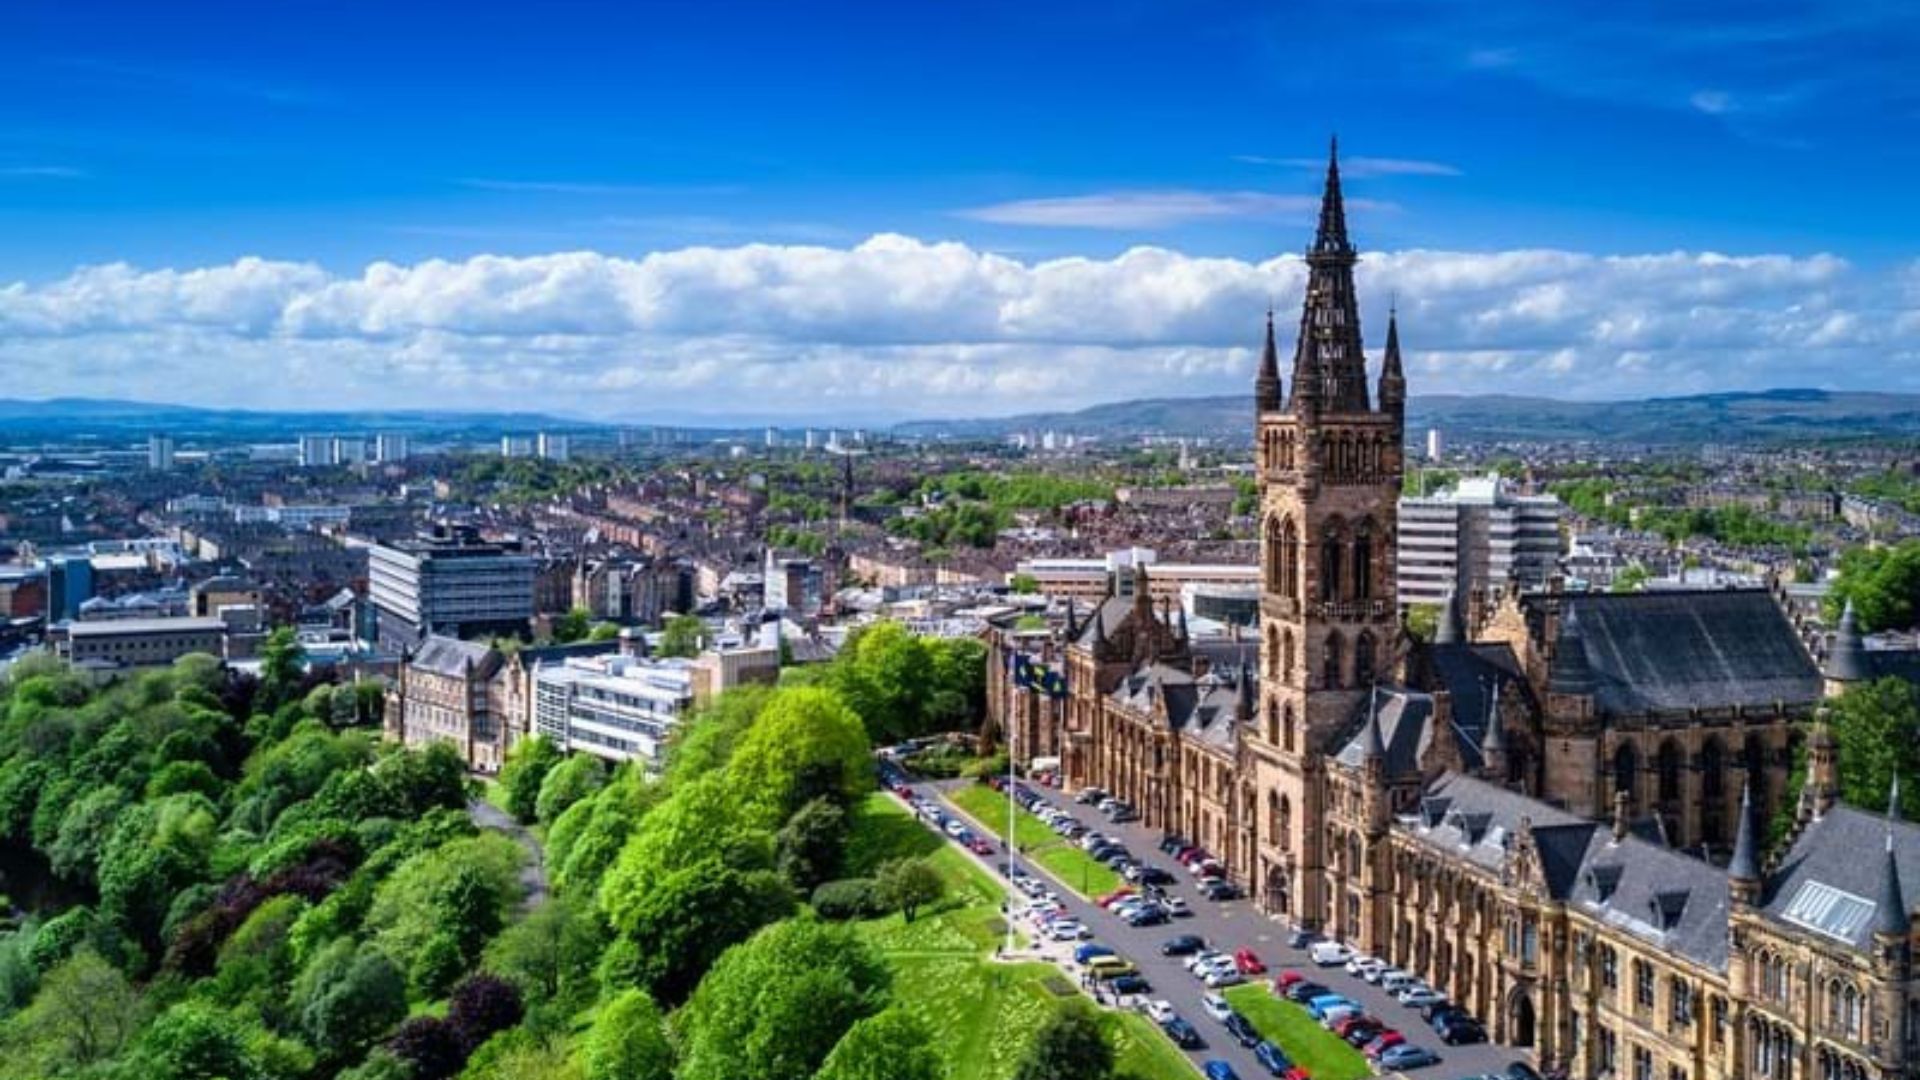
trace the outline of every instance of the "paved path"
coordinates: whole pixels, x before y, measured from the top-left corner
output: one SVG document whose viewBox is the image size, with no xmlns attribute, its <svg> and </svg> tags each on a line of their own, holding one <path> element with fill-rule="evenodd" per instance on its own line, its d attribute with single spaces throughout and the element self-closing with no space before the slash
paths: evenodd
<svg viewBox="0 0 1920 1080">
<path fill-rule="evenodd" d="M 475 798 L 468 801 L 467 807 L 470 817 L 480 828 L 500 832 L 515 840 L 527 853 L 528 857 L 521 869 L 520 880 L 524 890 L 523 900 L 526 908 L 531 911 L 543 905 L 550 893 L 544 860 L 544 850 L 540 841 L 508 814 L 484 799 Z"/>
<path fill-rule="evenodd" d="M 1416 1011 L 1398 1003 L 1384 990 L 1338 968 L 1314 968 L 1304 951 L 1286 946 L 1286 927 L 1260 912 L 1247 900 L 1213 903 L 1200 897 L 1191 876 L 1170 857 L 1158 851 L 1158 834 L 1137 824 L 1111 825 L 1090 807 L 1076 805 L 1058 792 L 1045 792 L 1052 802 L 1101 832 L 1118 838 L 1140 859 L 1173 872 L 1179 881 L 1167 891 L 1185 898 L 1196 914 L 1156 927 L 1135 928 L 1093 904 L 1044 869 L 1020 857 L 1015 864 L 1032 875 L 1050 881 L 1071 913 L 1094 931 L 1095 938 L 1133 961 L 1153 986 L 1151 997 L 1167 1000 L 1200 1031 L 1209 1046 L 1187 1054 L 1195 1062 L 1215 1058 L 1228 1060 L 1244 1080 L 1267 1076 L 1264 1068 L 1199 1007 L 1205 987 L 1184 969 L 1184 959 L 1161 956 L 1159 945 L 1176 934 L 1198 934 L 1213 948 L 1229 953 L 1251 947 L 1270 969 L 1261 981 L 1290 966 L 1356 1001 L 1416 1043 L 1437 1051 L 1443 1062 L 1415 1075 L 1440 1080 L 1502 1072 L 1508 1063 L 1527 1058 L 1527 1052 L 1489 1044 L 1453 1047 L 1444 1045 Z M 946 792 L 969 780 L 914 784 L 916 788 L 934 795 L 954 814 L 972 820 L 946 798 Z M 1003 818 L 987 834 L 997 836 L 1006 828 Z"/>
</svg>

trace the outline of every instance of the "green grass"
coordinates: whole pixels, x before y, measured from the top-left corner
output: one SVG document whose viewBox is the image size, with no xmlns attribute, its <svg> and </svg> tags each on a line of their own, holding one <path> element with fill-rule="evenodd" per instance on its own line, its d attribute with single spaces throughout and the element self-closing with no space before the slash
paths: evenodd
<svg viewBox="0 0 1920 1080">
<path fill-rule="evenodd" d="M 897 915 L 856 923 L 856 931 L 880 951 L 893 973 L 894 1003 L 918 1016 L 933 1034 L 934 1051 L 947 1066 L 946 1080 L 1010 1080 L 1034 1033 L 1061 1001 L 1079 995 L 1071 979 L 1047 963 L 1000 964 L 990 961 L 990 951 L 1005 939 L 1000 905 L 1006 894 L 989 872 L 958 848 L 919 824 L 894 796 L 876 793 L 854 809 L 847 872 L 864 873 L 890 857 L 925 857 L 948 884 L 948 896 L 910 924 Z M 1141 1080 L 1194 1080 L 1194 1068 L 1143 1016 L 1100 1011 L 1122 1071 Z"/>
<path fill-rule="evenodd" d="M 1225 990 L 1226 999 L 1269 1041 L 1281 1048 L 1289 1058 L 1306 1069 L 1315 1080 L 1360 1080 L 1372 1074 L 1364 1055 L 1321 1026 L 1299 1005 L 1273 996 L 1265 984 L 1247 984 Z"/>
<path fill-rule="evenodd" d="M 1051 872 L 1061 882 L 1084 896 L 1099 896 L 1119 888 L 1123 881 L 1120 875 L 1056 833 L 1037 817 L 1016 806 L 1014 822 L 1015 837 L 1022 853 Z M 969 785 L 948 794 L 952 802 L 997 836 L 1006 838 L 1007 798 L 985 785 Z"/>
</svg>

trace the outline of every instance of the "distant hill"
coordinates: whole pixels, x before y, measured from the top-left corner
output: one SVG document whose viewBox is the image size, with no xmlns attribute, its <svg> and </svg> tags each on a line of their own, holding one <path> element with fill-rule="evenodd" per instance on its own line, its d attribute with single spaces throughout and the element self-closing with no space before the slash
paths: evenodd
<svg viewBox="0 0 1920 1080">
<path fill-rule="evenodd" d="M 288 412 L 224 409 L 107 399 L 73 398 L 30 400 L 0 398 L 0 434 L 65 436 L 90 435 L 110 437 L 164 430 L 177 436 L 207 435 L 227 437 L 290 437 L 301 432 L 325 433 L 379 430 L 410 433 L 473 434 L 540 429 L 569 430 L 589 426 L 577 421 L 528 412 L 505 413 L 425 410 L 311 411 Z"/>
<path fill-rule="evenodd" d="M 1410 432 L 1438 426 L 1453 440 L 1599 441 L 1686 445 L 1710 442 L 1769 442 L 1871 437 L 1920 437 L 1920 395 L 1802 389 L 1779 389 L 1612 402 L 1581 402 L 1500 395 L 1438 395 L 1412 398 L 1407 412 Z M 1109 403 L 1071 412 L 1040 413 L 1004 418 L 909 422 L 893 429 L 900 435 L 927 438 L 998 438 L 1021 432 L 1054 432 L 1113 437 L 1153 434 L 1201 436 L 1241 441 L 1249 439 L 1252 408 L 1250 394 L 1207 397 L 1146 399 Z"/>
</svg>

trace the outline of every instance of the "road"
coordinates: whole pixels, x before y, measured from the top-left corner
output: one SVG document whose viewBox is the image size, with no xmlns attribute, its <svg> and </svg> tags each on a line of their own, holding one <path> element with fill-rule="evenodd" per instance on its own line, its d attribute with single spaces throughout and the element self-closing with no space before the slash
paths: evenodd
<svg viewBox="0 0 1920 1080">
<path fill-rule="evenodd" d="M 1137 824 L 1111 825 L 1090 807 L 1074 805 L 1058 792 L 1045 792 L 1055 804 L 1108 835 L 1117 837 L 1140 859 L 1173 872 L 1180 881 L 1168 891 L 1185 898 L 1196 914 L 1156 927 L 1135 928 L 1093 904 L 1044 869 L 1021 858 L 1016 864 L 1035 876 L 1051 881 L 1070 912 L 1095 932 L 1095 938 L 1133 961 L 1153 986 L 1151 997 L 1168 1000 L 1208 1040 L 1207 1048 L 1187 1053 L 1196 1063 L 1214 1057 L 1228 1061 L 1244 1080 L 1267 1076 L 1266 1070 L 1199 1007 L 1206 988 L 1184 969 L 1184 959 L 1160 955 L 1159 945 L 1176 934 L 1199 934 L 1215 949 L 1229 953 L 1250 947 L 1270 968 L 1264 981 L 1283 968 L 1294 967 L 1352 999 L 1408 1037 L 1409 1042 L 1433 1048 L 1444 1060 L 1417 1075 L 1441 1080 L 1500 1072 L 1511 1062 L 1525 1059 L 1525 1052 L 1489 1044 L 1453 1047 L 1444 1045 L 1416 1011 L 1398 1003 L 1389 994 L 1342 969 L 1313 967 L 1304 950 L 1291 949 L 1285 942 L 1286 927 L 1262 914 L 1247 899 L 1216 904 L 1200 897 L 1186 871 L 1158 849 L 1159 834 Z M 946 791 L 970 781 L 919 782 L 913 786 L 938 798 L 949 812 L 970 821 L 946 796 Z M 1003 820 L 985 834 L 996 836 L 1006 828 Z"/>
<path fill-rule="evenodd" d="M 544 861 L 544 849 L 538 839 L 509 815 L 483 798 L 469 799 L 467 807 L 470 817 L 478 827 L 503 833 L 516 841 L 528 853 L 521 869 L 520 880 L 524 890 L 523 902 L 528 911 L 539 908 L 547 900 L 549 888 Z"/>
</svg>

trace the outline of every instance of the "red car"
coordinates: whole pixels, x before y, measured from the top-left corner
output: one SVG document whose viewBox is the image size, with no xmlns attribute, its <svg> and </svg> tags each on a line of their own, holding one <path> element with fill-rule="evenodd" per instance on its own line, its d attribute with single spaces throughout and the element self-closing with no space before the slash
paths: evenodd
<svg viewBox="0 0 1920 1080">
<path fill-rule="evenodd" d="M 1394 1046 L 1404 1043 L 1406 1039 L 1398 1032 L 1390 1029 L 1382 1032 L 1364 1047 L 1363 1052 L 1369 1059 L 1377 1059 L 1381 1053 Z"/>
<path fill-rule="evenodd" d="M 1305 980 L 1305 976 L 1299 971 L 1292 969 L 1285 969 L 1278 974 L 1273 981 L 1272 988 L 1275 994 L 1282 995 L 1293 986 Z"/>
<path fill-rule="evenodd" d="M 1346 1039 L 1358 1029 L 1365 1027 L 1370 1027 L 1379 1030 L 1383 1027 L 1378 1019 L 1367 1015 L 1354 1015 L 1338 1020 L 1331 1028 L 1334 1034 Z"/>
<path fill-rule="evenodd" d="M 1247 948 L 1243 948 L 1234 952 L 1234 960 L 1236 967 L 1242 975 L 1253 976 L 1264 974 L 1267 969 L 1264 964 L 1252 950 Z"/>
<path fill-rule="evenodd" d="M 1296 1064 L 1287 1070 L 1283 1075 L 1283 1080 L 1311 1080 L 1311 1075 L 1302 1067 Z"/>
<path fill-rule="evenodd" d="M 991 842 L 979 837 L 975 837 L 968 842 L 966 846 L 975 854 L 984 855 L 991 855 L 996 851 L 995 846 Z"/>
<path fill-rule="evenodd" d="M 1108 908 L 1121 900 L 1137 895 L 1135 889 L 1128 887 L 1121 887 L 1096 899 L 1096 903 L 1103 908 Z"/>
</svg>

